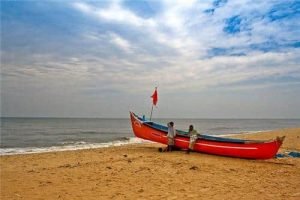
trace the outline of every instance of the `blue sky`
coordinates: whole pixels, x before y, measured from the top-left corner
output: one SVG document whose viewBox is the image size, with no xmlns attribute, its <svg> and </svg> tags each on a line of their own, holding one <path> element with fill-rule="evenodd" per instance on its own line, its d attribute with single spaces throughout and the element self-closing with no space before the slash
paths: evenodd
<svg viewBox="0 0 300 200">
<path fill-rule="evenodd" d="M 1 1 L 1 116 L 8 116 L 98 117 L 127 117 L 129 110 L 147 114 L 151 106 L 150 97 L 156 85 L 159 89 L 159 103 L 155 113 L 157 117 L 235 118 L 300 118 L 300 1 L 250 1 L 245 0 L 189 1 L 154 0 L 148 1 L 116 0 L 108 1 L 15 1 Z"/>
</svg>

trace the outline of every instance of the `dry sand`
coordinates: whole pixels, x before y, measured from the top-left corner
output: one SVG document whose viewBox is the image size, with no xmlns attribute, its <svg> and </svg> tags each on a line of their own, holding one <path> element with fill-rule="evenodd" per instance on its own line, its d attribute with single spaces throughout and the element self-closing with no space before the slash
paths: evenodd
<svg viewBox="0 0 300 200">
<path fill-rule="evenodd" d="M 198 153 L 192 153 L 188 155 L 181 151 L 173 152 L 159 153 L 156 148 L 164 146 L 159 144 L 141 144 L 116 147 L 86 150 L 7 156 L 0 156 L 1 176 L 1 200 L 26 199 L 144 199 L 257 199 L 300 199 L 300 158 L 286 158 L 263 160 L 249 160 L 217 156 Z M 300 151 L 300 128 L 294 128 L 240 136 L 244 138 L 263 139 L 270 139 L 278 136 L 287 135 L 286 139 L 280 151 L 292 150 Z"/>
</svg>

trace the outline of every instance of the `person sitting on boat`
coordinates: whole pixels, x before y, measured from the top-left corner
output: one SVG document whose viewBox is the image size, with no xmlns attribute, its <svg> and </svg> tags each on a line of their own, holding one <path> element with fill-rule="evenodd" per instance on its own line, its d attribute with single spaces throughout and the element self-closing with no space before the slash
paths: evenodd
<svg viewBox="0 0 300 200">
<path fill-rule="evenodd" d="M 174 139 L 176 135 L 176 131 L 174 127 L 174 122 L 169 122 L 168 125 L 168 135 L 167 133 L 168 145 L 166 151 L 172 151 L 174 147 Z"/>
<path fill-rule="evenodd" d="M 189 126 L 189 130 L 188 134 L 190 138 L 189 145 L 188 149 L 186 153 L 189 154 L 191 150 L 192 152 L 194 148 L 194 146 L 198 137 L 198 133 L 197 132 L 194 128 L 193 125 L 191 125 Z"/>
</svg>

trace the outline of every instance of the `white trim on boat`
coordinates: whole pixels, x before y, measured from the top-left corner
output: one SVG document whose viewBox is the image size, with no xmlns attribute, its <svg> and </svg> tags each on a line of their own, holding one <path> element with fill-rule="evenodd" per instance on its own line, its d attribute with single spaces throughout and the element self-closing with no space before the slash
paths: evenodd
<svg viewBox="0 0 300 200">
<path fill-rule="evenodd" d="M 242 149 L 255 150 L 258 148 L 256 147 L 238 147 L 224 146 L 218 145 L 204 144 L 197 144 L 196 142 L 195 146 L 196 145 L 208 146 L 213 147 L 225 148 L 232 149 Z"/>
<path fill-rule="evenodd" d="M 255 150 L 258 148 L 256 147 L 238 147 L 224 146 L 220 145 L 206 144 L 201 144 L 197 143 L 194 145 L 199 145 L 213 147 L 223 148 L 234 149 L 242 149 Z M 186 140 L 177 139 L 175 140 L 188 143 L 190 142 Z"/>
</svg>

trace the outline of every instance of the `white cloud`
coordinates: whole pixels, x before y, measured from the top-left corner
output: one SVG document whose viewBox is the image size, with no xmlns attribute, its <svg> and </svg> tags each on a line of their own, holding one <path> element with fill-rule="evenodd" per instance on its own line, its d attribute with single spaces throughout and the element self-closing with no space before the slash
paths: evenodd
<svg viewBox="0 0 300 200">
<path fill-rule="evenodd" d="M 74 8 L 78 9 L 79 10 L 84 13 L 89 13 L 93 12 L 93 10 L 91 6 L 85 3 L 81 2 L 77 2 L 73 3 Z"/>
<path fill-rule="evenodd" d="M 84 13 L 98 18 L 101 20 L 105 20 L 109 22 L 120 23 L 129 24 L 137 26 L 142 26 L 153 27 L 157 24 L 151 19 L 144 19 L 125 9 L 121 7 L 119 1 L 113 1 L 109 7 L 104 9 L 95 7 L 86 3 L 81 2 L 77 2 L 73 4 L 74 8 L 75 8 Z"/>
<path fill-rule="evenodd" d="M 132 45 L 125 39 L 121 37 L 121 36 L 114 33 L 110 33 L 111 42 L 118 47 L 123 50 L 127 52 L 131 52 Z"/>
</svg>

